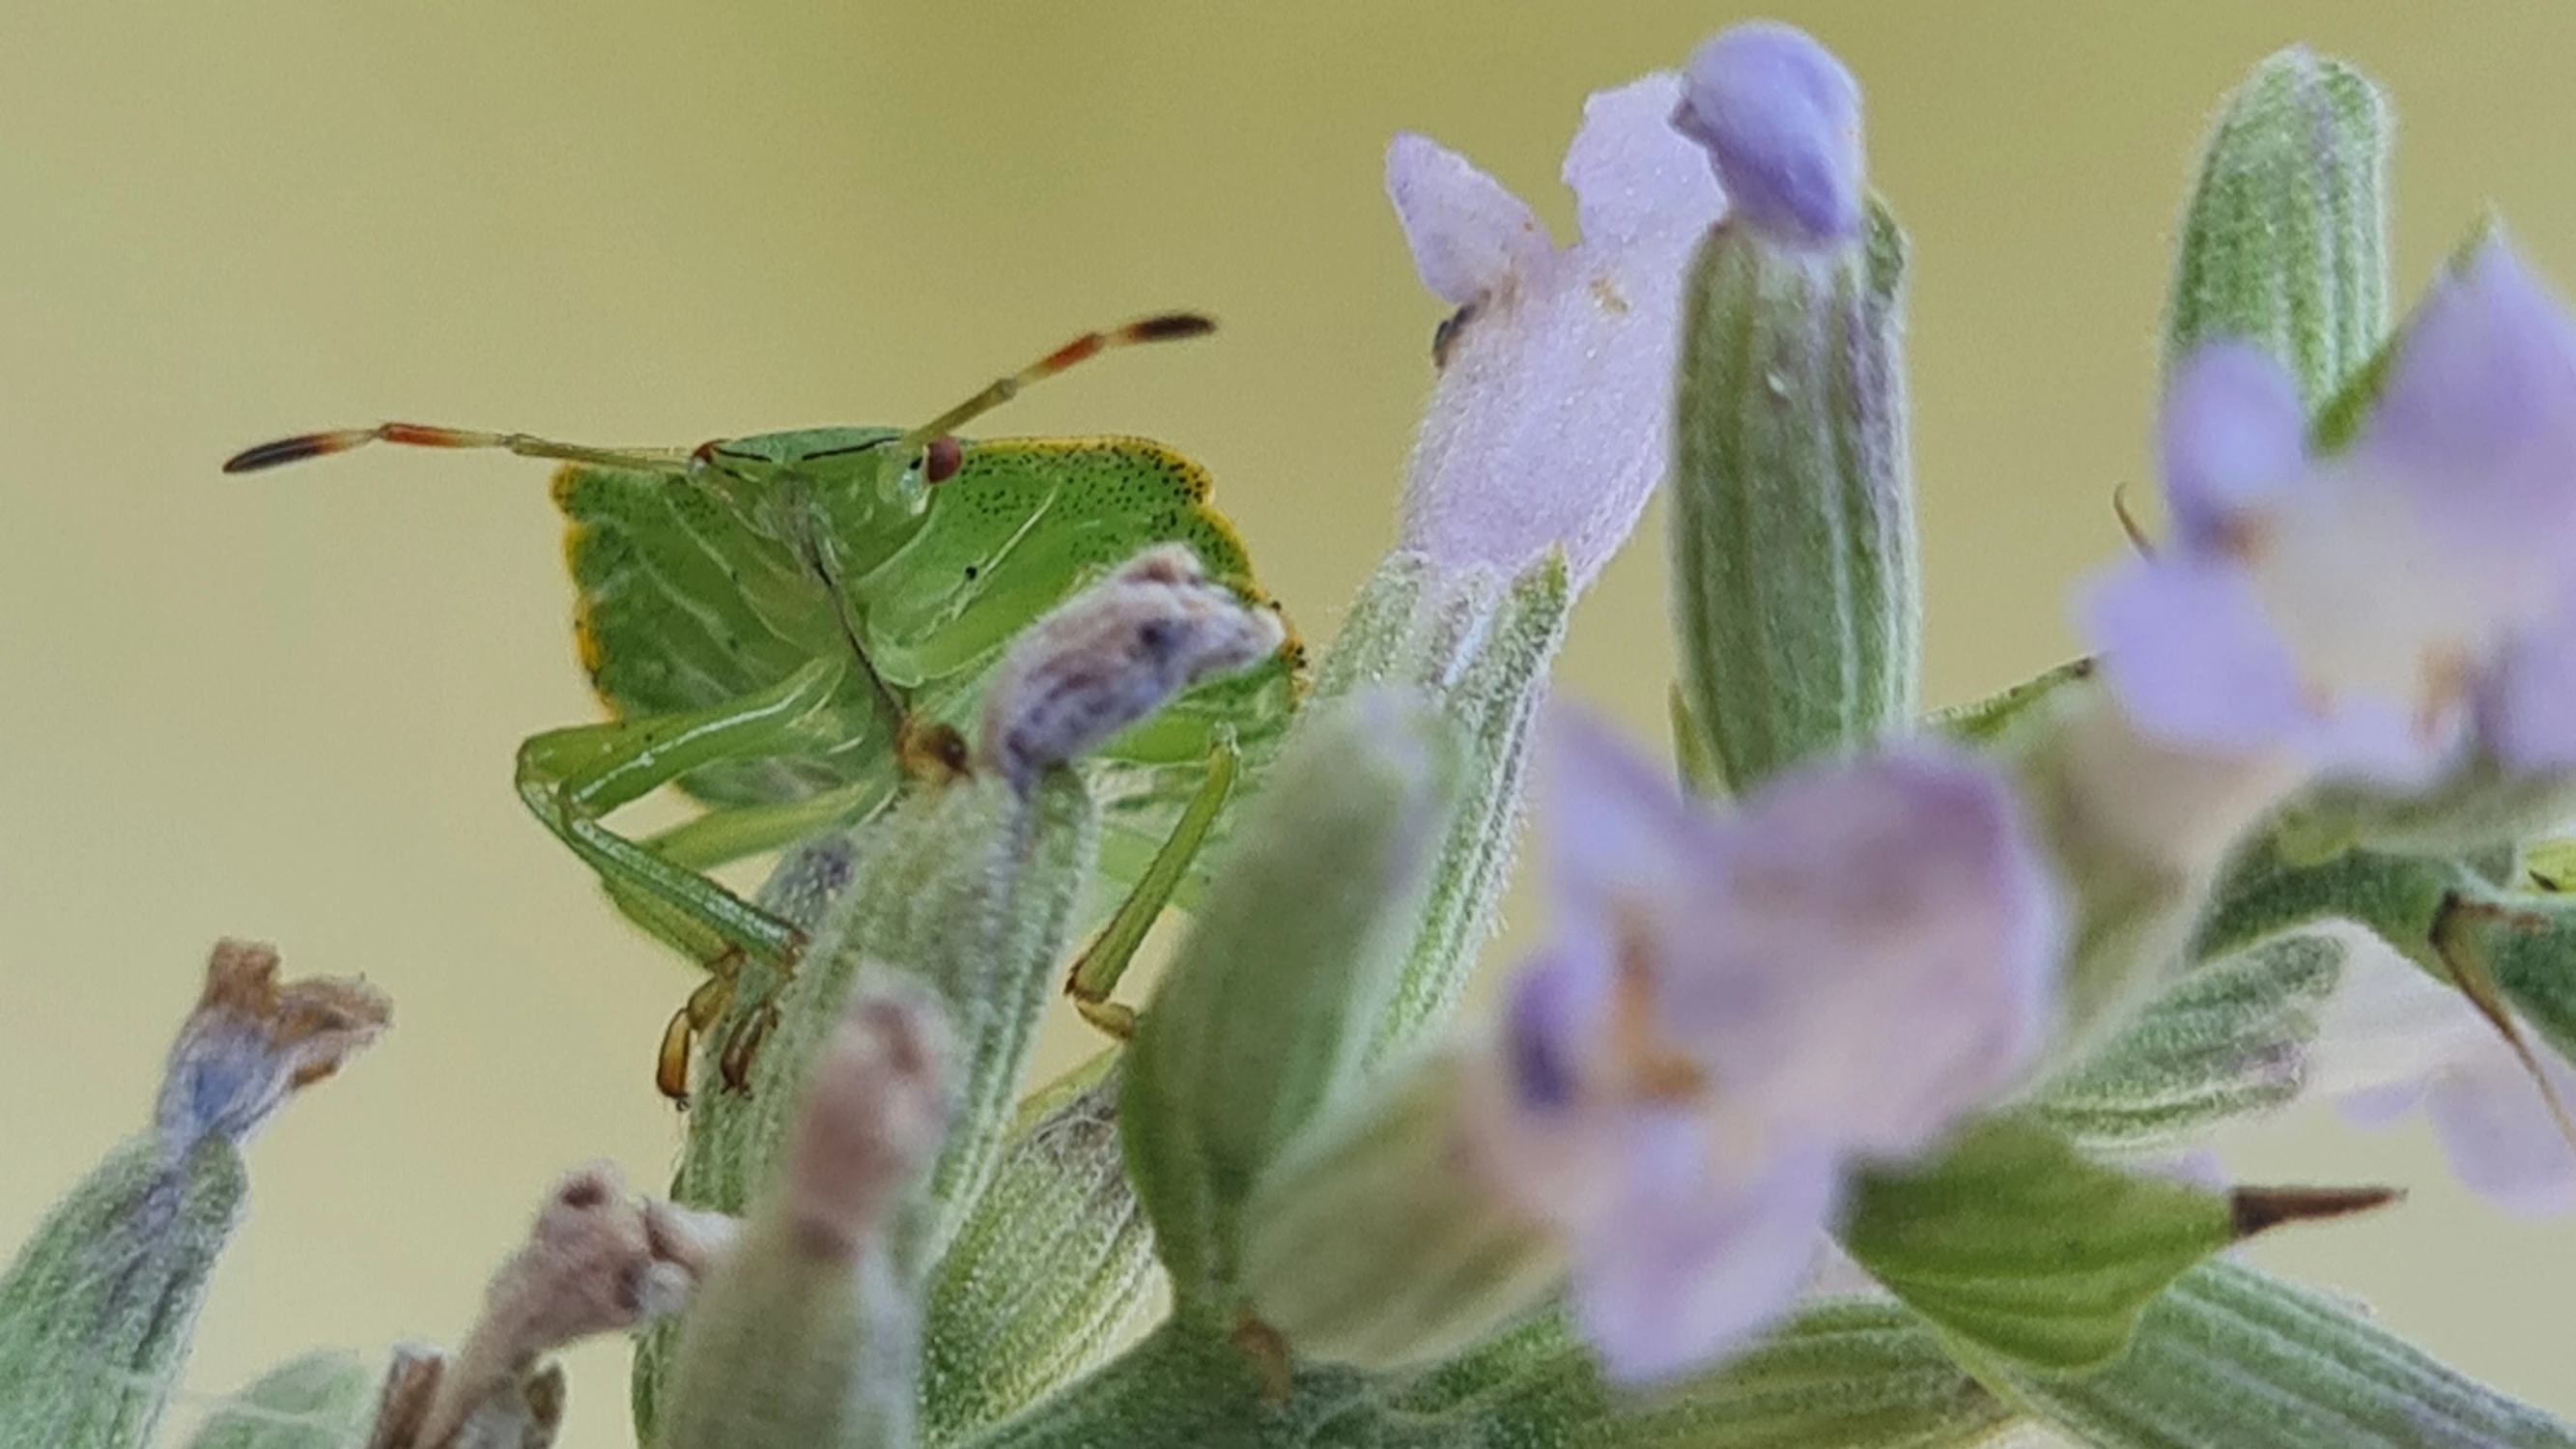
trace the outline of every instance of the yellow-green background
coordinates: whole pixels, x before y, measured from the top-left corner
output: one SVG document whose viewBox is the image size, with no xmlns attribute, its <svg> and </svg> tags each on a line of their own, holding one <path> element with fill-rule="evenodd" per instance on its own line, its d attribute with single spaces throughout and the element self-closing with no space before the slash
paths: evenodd
<svg viewBox="0 0 2576 1449">
<path fill-rule="evenodd" d="M 676 1126 L 647 1083 L 651 1041 L 690 976 L 616 920 L 508 790 L 511 746 L 530 730 L 587 718 L 541 465 L 501 457 L 381 453 L 244 481 L 217 478 L 216 460 L 269 434 L 392 416 L 661 443 L 820 421 L 911 422 L 1080 326 L 1182 304 L 1222 317 L 1217 341 L 1117 360 L 1017 404 L 1003 431 L 1143 431 L 1205 458 L 1274 587 L 1322 638 L 1384 543 L 1439 307 L 1419 289 L 1377 183 L 1385 139 L 1413 127 L 1461 148 L 1568 225 L 1556 162 L 1585 93 L 1669 64 L 1738 12 L 1703 4 L 1078 4 L 276 3 L 122 5 L 23 0 L 0 10 L 0 1094 L 0 1243 L 146 1111 L 160 1054 L 217 934 L 272 938 L 300 970 L 367 974 L 399 1001 L 394 1035 L 256 1143 L 254 1216 L 220 1275 L 191 1382 L 211 1394 L 307 1344 L 454 1338 L 552 1173 L 604 1154 L 650 1185 L 670 1162 Z M 1912 340 L 1933 701 L 1959 701 L 2065 656 L 2068 582 L 2120 545 L 2109 490 L 2140 482 L 2167 233 L 2209 108 L 2253 59 L 2301 37 L 2362 62 L 2400 102 L 2398 266 L 2408 293 L 2482 206 L 2498 202 L 2544 268 L 2576 279 L 2576 11 L 2561 5 L 2025 3 L 1786 6 L 1842 53 L 1867 85 L 1873 166 L 1918 242 Z M 2267 1246 L 2264 1260 L 2352 1286 L 2451 1361 L 2573 1412 L 2571 1226 L 2510 1220 L 2450 1187 L 2421 1129 L 2361 1138 L 2320 1113 L 2237 1154 L 2247 1175 L 2406 1183 L 2408 1206 Z M 1659 534 L 1653 522 L 1579 613 L 1563 686 L 1652 731 L 1665 679 Z M 622 1350 L 575 1355 L 574 1445 L 621 1442 Z"/>
</svg>

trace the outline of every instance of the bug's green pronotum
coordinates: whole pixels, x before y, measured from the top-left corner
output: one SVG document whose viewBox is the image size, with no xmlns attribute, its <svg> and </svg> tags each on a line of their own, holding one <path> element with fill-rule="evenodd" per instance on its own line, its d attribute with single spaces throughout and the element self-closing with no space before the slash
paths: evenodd
<svg viewBox="0 0 2576 1449">
<path fill-rule="evenodd" d="M 1159 541 L 1188 543 L 1211 578 L 1270 608 L 1200 466 L 1153 441 L 1122 437 L 960 440 L 951 431 L 1045 378 L 1112 347 L 1202 335 L 1212 324 L 1193 314 L 1168 314 L 1078 338 L 917 428 L 825 427 L 710 442 L 693 449 L 615 449 L 401 422 L 287 438 L 238 453 L 223 470 L 248 472 L 382 442 L 442 448 L 491 448 L 561 462 L 553 493 L 567 520 L 579 654 L 612 720 L 536 734 L 518 752 L 518 792 L 538 818 L 596 872 L 622 912 L 711 972 L 666 1032 L 657 1077 L 667 1094 L 684 1095 L 691 1040 L 722 1013 L 747 962 L 790 971 L 804 943 L 799 932 L 702 873 L 878 811 L 912 780 L 942 780 L 967 768 L 966 734 L 1000 653 L 1020 630 L 1101 573 Z M 1241 758 L 1269 752 L 1300 695 L 1302 652 L 1292 632 L 1280 652 L 1252 671 L 1200 687 L 1105 746 L 1093 772 L 1109 832 L 1103 869 L 1137 891 L 1072 983 L 1088 1010 L 1104 1000 L 1132 939 L 1180 881 L 1173 847 L 1196 847 Z M 672 782 L 709 808 L 695 820 L 640 841 L 607 828 L 608 813 Z"/>
</svg>

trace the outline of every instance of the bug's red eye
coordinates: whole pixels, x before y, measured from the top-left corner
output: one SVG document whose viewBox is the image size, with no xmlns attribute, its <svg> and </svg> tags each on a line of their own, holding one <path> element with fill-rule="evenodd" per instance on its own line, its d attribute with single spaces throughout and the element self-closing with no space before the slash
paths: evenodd
<svg viewBox="0 0 2576 1449">
<path fill-rule="evenodd" d="M 924 477 L 927 482 L 935 484 L 953 477 L 962 469 L 963 457 L 962 443 L 952 435 L 944 435 L 930 442 L 925 449 L 924 466 Z"/>
</svg>

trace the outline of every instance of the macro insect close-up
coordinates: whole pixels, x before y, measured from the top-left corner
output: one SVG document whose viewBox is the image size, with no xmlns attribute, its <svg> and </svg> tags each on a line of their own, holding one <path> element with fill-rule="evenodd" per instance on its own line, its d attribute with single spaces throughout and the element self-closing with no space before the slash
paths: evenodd
<svg viewBox="0 0 2576 1449">
<path fill-rule="evenodd" d="M 1018 631 L 1146 546 L 1178 542 L 1249 605 L 1271 607 L 1230 524 L 1214 509 L 1205 470 L 1158 444 L 1128 437 L 962 441 L 950 431 L 1103 349 L 1204 335 L 1207 319 L 1176 312 L 1081 336 L 917 428 L 817 428 L 659 450 L 607 449 L 406 423 L 296 436 L 236 453 L 223 470 L 243 474 L 377 442 L 441 448 L 489 448 L 561 462 L 552 491 L 569 524 L 565 554 L 579 593 L 573 630 L 583 666 L 613 720 L 539 734 L 520 747 L 517 784 L 531 811 L 598 873 L 621 912 L 710 973 L 667 1027 L 656 1076 L 664 1095 L 686 1101 L 688 1040 L 723 1016 L 747 964 L 784 974 L 804 948 L 803 934 L 700 872 L 873 817 L 913 778 L 937 784 L 972 767 L 967 742 L 991 675 Z M 1301 646 L 1286 636 L 1269 662 L 1175 701 L 1098 753 L 1113 768 L 1094 788 L 1139 870 L 1201 791 L 1234 775 L 1219 755 L 1267 757 L 1283 731 L 1299 690 Z M 652 791 L 676 783 L 709 811 L 640 843 L 613 833 L 600 817 Z M 732 1050 L 754 1050 L 761 1016 Z"/>
<path fill-rule="evenodd" d="M 1805 0 L 1759 16 L 1687 4 L 1335 7 L 461 4 L 397 11 L 286 1 L 0 15 L 0 408 L 17 474 L 0 492 L 10 1050 L 0 1053 L 0 1449 L 2576 1449 L 2576 359 L 2573 14 L 2533 0 L 2456 13 L 2386 1 L 1911 7 Z"/>
</svg>

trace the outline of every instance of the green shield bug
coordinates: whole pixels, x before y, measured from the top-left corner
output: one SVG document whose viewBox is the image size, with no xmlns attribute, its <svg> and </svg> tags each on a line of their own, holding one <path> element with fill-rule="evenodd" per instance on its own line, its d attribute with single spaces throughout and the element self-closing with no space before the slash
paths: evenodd
<svg viewBox="0 0 2576 1449">
<path fill-rule="evenodd" d="M 1200 466 L 1157 443 L 1132 437 L 960 439 L 952 431 L 1041 380 L 1114 347 L 1202 336 L 1213 324 L 1181 312 L 1079 337 L 916 428 L 826 427 L 720 440 L 689 449 L 615 449 L 408 423 L 300 435 L 245 450 L 223 464 L 227 474 L 255 471 L 376 443 L 501 450 L 560 462 L 552 492 L 566 520 L 578 653 L 610 720 L 540 733 L 520 746 L 516 786 L 531 811 L 597 874 L 622 913 L 711 972 L 666 1031 L 656 1075 L 663 1092 L 684 1101 L 691 1043 L 725 1011 L 747 962 L 791 972 L 803 935 L 703 872 L 872 815 L 914 781 L 947 779 L 971 768 L 967 739 L 986 688 L 1013 637 L 1088 584 L 1156 544 L 1185 543 L 1209 577 L 1251 604 L 1275 610 Z M 1278 650 L 1249 670 L 1195 687 L 1090 756 L 1104 820 L 1103 871 L 1131 893 L 1070 984 L 1089 1016 L 1113 1025 L 1100 1011 L 1140 928 L 1172 894 L 1240 766 L 1273 750 L 1302 695 L 1302 646 L 1288 630 Z M 668 783 L 707 807 L 697 818 L 644 840 L 611 831 L 606 815 Z M 735 1085 L 762 1028 L 757 1021 L 724 1050 L 721 1078 Z"/>
</svg>

